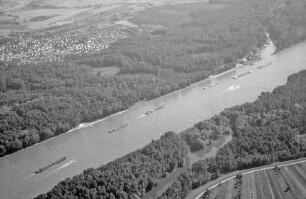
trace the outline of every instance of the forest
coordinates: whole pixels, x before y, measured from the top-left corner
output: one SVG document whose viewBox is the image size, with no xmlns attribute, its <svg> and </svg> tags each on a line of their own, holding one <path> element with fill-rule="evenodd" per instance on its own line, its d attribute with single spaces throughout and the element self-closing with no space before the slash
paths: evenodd
<svg viewBox="0 0 306 199">
<path fill-rule="evenodd" d="M 304 136 L 306 133 L 306 72 L 305 70 L 289 77 L 286 85 L 278 87 L 271 93 L 262 93 L 254 103 L 248 103 L 227 109 L 220 113 L 220 115 L 214 117 L 213 122 L 218 118 L 222 118 L 222 122 L 214 123 L 215 135 L 221 135 L 231 131 L 233 137 L 232 141 L 219 150 L 215 157 L 201 160 L 193 164 L 190 170 L 180 175 L 176 181 L 159 197 L 160 199 L 173 198 L 184 198 L 190 190 L 194 189 L 216 178 L 220 175 L 232 171 L 245 169 L 265 165 L 273 162 L 289 160 L 306 157 L 306 141 Z M 183 138 L 190 147 L 199 150 L 203 148 L 196 143 L 206 140 L 207 130 L 212 124 L 211 120 L 207 120 L 196 124 L 192 133 L 183 133 Z M 196 148 L 193 143 L 197 146 Z"/>
<path fill-rule="evenodd" d="M 135 103 L 144 99 L 148 100 L 187 86 L 202 79 L 235 66 L 235 61 L 251 50 L 263 44 L 266 40 L 264 33 L 266 27 L 277 47 L 281 49 L 305 39 L 305 2 L 301 0 L 286 0 L 283 5 L 276 1 L 263 0 L 261 1 L 229 5 L 220 10 L 190 13 L 193 19 L 170 27 L 157 37 L 151 37 L 147 34 L 133 35 L 116 43 L 107 50 L 97 54 L 62 63 L 47 63 L 36 65 L 18 65 L 0 62 L 0 156 L 3 156 L 65 132 L 75 127 L 80 123 L 96 120 L 114 113 L 128 108 Z M 119 74 L 109 77 L 104 77 L 92 72 L 94 68 L 102 68 L 106 66 L 115 66 L 120 68 Z"/>
<path fill-rule="evenodd" d="M 167 132 L 157 141 L 152 140 L 152 142 L 143 148 L 136 151 L 96 169 L 91 168 L 86 170 L 81 174 L 65 180 L 61 182 L 46 194 L 38 196 L 37 199 L 52 198 L 102 198 L 117 199 L 140 198 L 147 192 L 157 185 L 159 180 L 175 169 L 184 165 L 184 157 L 186 153 L 187 145 L 180 139 L 178 135 L 173 132 Z"/>
<path fill-rule="evenodd" d="M 17 65 L 13 63 L 0 63 L 0 156 L 4 156 L 52 137 L 66 132 L 82 123 L 97 120 L 128 108 L 137 102 L 143 100 L 149 100 L 182 88 L 206 78 L 210 75 L 235 67 L 235 62 L 251 51 L 264 44 L 266 40 L 265 31 L 269 32 L 279 50 L 302 40 L 306 34 L 304 23 L 306 18 L 302 8 L 306 6 L 303 0 L 290 1 L 292 0 L 281 1 L 262 0 L 254 2 L 249 0 L 238 3 L 228 4 L 220 9 L 210 10 L 200 7 L 195 10 L 190 9 L 188 20 L 169 25 L 165 30 L 153 32 L 153 36 L 148 33 L 132 34 L 128 37 L 115 43 L 102 52 L 84 57 L 72 57 L 61 63 L 44 63 L 33 65 Z M 119 68 L 119 73 L 112 76 L 104 76 L 94 70 L 112 66 Z M 300 34 L 290 34 L 295 32 Z"/>
<path fill-rule="evenodd" d="M 221 136 L 229 134 L 233 135 L 233 140 L 217 151 L 217 156 L 195 162 L 188 171 L 181 174 L 177 179 L 159 198 L 164 199 L 169 198 L 184 198 L 190 190 L 194 189 L 221 175 L 231 171 L 255 167 L 278 161 L 282 161 L 306 157 L 306 109 L 306 70 L 288 77 L 287 85 L 278 87 L 270 93 L 262 93 L 254 103 L 248 103 L 227 109 L 208 120 L 201 121 L 190 128 L 178 134 L 167 132 L 158 140 L 154 141 L 138 151 L 129 154 L 97 169 L 88 169 L 80 175 L 64 180 L 47 193 L 36 198 L 116 198 L 123 199 L 140 197 L 157 185 L 160 179 L 164 177 L 176 168 L 184 166 L 184 159 L 187 155 L 188 148 L 194 152 L 203 149 L 209 140 L 215 140 Z"/>
<path fill-rule="evenodd" d="M 263 23 L 268 27 L 268 31 L 271 35 L 271 39 L 276 42 L 275 43 L 278 51 L 282 50 L 290 46 L 299 42 L 305 41 L 306 37 L 306 15 L 305 11 L 306 7 L 306 2 L 302 0 L 286 0 L 281 4 L 275 7 L 269 12 L 267 20 L 264 18 L 261 19 Z M 278 3 L 276 1 L 271 3 Z"/>
<path fill-rule="evenodd" d="M 236 61 L 255 48 L 265 43 L 265 31 L 269 32 L 272 39 L 280 50 L 303 40 L 306 34 L 305 26 L 306 16 L 304 12 L 305 4 L 304 0 L 261 0 L 255 2 L 247 0 L 240 3 L 228 4 L 222 9 L 211 11 L 195 11 L 191 13 L 192 19 L 169 27 L 165 31 L 153 37 L 145 33 L 131 36 L 119 41 L 103 52 L 85 57 L 68 59 L 65 63 L 48 63 L 36 65 L 18 65 L 6 63 L 0 63 L 0 157 L 65 132 L 83 122 L 89 122 L 128 108 L 140 100 L 148 100 L 187 86 L 211 75 L 233 67 Z M 249 168 L 273 162 L 305 157 L 306 149 L 305 140 L 300 139 L 306 132 L 306 103 L 306 70 L 289 77 L 286 85 L 278 87 L 271 93 L 262 93 L 258 100 L 253 103 L 248 103 L 225 110 L 220 114 L 208 120 L 200 122 L 193 127 L 177 135 L 170 131 L 159 139 L 136 151 L 96 169 L 87 169 L 82 174 L 62 181 L 49 192 L 36 198 L 139 198 L 157 185 L 158 181 L 176 168 L 184 166 L 184 158 L 188 150 L 195 152 L 202 149 L 209 142 L 225 134 L 233 135 L 232 141 L 217 152 L 217 156 L 194 163 L 188 172 L 184 172 L 159 198 L 184 198 L 189 191 L 200 186 L 224 173 L 239 169 Z M 93 72 L 95 68 L 102 68 L 108 66 L 120 67 L 120 72 L 113 76 L 103 76 Z"/>
<path fill-rule="evenodd" d="M 45 63 L 33 65 L 17 65 L 13 63 L 0 63 L 0 156 L 6 155 L 57 135 L 64 133 L 82 123 L 97 120 L 128 108 L 137 102 L 143 100 L 149 100 L 182 88 L 206 78 L 210 75 L 224 71 L 235 66 L 235 61 L 244 56 L 250 51 L 266 42 L 266 38 L 263 27 L 257 19 L 249 15 L 248 11 L 239 12 L 246 5 L 233 5 L 217 11 L 208 11 L 203 14 L 197 12 L 192 14 L 191 21 L 179 23 L 170 27 L 161 36 L 153 37 L 146 33 L 131 36 L 119 41 L 103 52 L 85 57 L 77 57 L 68 59 L 63 63 Z M 120 68 L 119 74 L 111 76 L 104 76 L 94 70 L 110 66 Z"/>
</svg>

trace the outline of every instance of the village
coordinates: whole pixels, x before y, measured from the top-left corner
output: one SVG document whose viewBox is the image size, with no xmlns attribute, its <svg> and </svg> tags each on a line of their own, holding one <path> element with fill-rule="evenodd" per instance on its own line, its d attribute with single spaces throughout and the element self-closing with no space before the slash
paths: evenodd
<svg viewBox="0 0 306 199">
<path fill-rule="evenodd" d="M 55 33 L 51 33 L 42 31 L 35 33 L 26 33 L 28 34 L 17 33 L 17 36 L 14 35 L 15 41 L 10 41 L 0 46 L 0 51 L 1 61 L 8 62 L 12 62 L 20 64 L 48 62 L 62 62 L 67 55 L 80 55 L 97 52 L 109 47 L 110 44 L 114 43 L 117 39 L 126 37 L 127 34 L 124 30 L 128 27 L 117 25 L 112 26 L 91 28 L 82 29 L 75 31 L 59 31 Z"/>
</svg>

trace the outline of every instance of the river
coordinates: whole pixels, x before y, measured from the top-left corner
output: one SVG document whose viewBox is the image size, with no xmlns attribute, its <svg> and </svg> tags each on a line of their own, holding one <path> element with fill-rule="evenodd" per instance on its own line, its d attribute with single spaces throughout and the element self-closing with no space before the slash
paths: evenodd
<svg viewBox="0 0 306 199">
<path fill-rule="evenodd" d="M 47 192 L 60 181 L 80 173 L 85 169 L 91 167 L 97 167 L 147 144 L 153 139 L 159 138 L 162 133 L 170 130 L 179 132 L 191 126 L 197 122 L 211 117 L 226 108 L 253 101 L 264 91 L 271 91 L 277 86 L 285 84 L 288 76 L 306 68 L 306 41 L 271 56 L 275 49 L 272 43 L 263 50 L 263 58 L 253 65 L 233 70 L 210 80 L 205 80 L 180 91 L 150 101 L 140 102 L 126 111 L 104 119 L 85 128 L 81 128 L 0 159 L 0 199 L 8 199 L 31 198 L 39 194 Z M 66 160 L 42 173 L 34 174 L 35 171 L 65 156 Z M 118 127 L 126 123 L 132 124 L 111 134 L 107 133 L 111 129 Z M 165 104 L 167 106 L 149 115 L 144 115 L 145 112 Z M 241 74 L 249 70 L 253 72 L 233 80 L 232 76 Z M 201 87 L 205 87 L 213 82 L 219 82 L 219 84 L 205 90 Z M 272 62 L 270 66 L 260 69 L 256 67 Z"/>
</svg>

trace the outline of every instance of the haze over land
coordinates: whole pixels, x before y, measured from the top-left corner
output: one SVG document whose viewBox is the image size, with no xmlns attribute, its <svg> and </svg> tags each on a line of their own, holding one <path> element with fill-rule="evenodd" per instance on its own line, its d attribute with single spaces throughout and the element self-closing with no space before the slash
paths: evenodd
<svg viewBox="0 0 306 199">
<path fill-rule="evenodd" d="M 113 18 L 115 14 L 119 14 L 115 17 L 119 17 L 123 13 L 125 17 L 129 17 L 133 14 L 151 7 L 167 5 L 172 5 L 185 3 L 199 2 L 199 0 L 158 0 L 154 1 L 146 0 L 75 0 L 66 0 L 64 1 L 58 0 L 5 0 L 1 2 L 0 9 L 1 15 L 0 22 L 1 26 L 0 31 L 0 35 L 6 35 L 12 31 L 19 31 L 39 29 L 57 26 L 59 25 L 68 24 L 82 20 L 86 20 L 87 18 L 90 24 L 90 17 L 96 16 L 103 17 L 101 24 L 107 25 Z"/>
</svg>

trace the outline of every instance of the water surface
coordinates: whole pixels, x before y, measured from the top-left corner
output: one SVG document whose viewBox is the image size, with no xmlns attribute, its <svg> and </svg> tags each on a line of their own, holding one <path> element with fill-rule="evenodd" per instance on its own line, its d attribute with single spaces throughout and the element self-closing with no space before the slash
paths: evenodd
<svg viewBox="0 0 306 199">
<path fill-rule="evenodd" d="M 288 76 L 306 68 L 306 41 L 290 48 L 276 55 L 271 55 L 275 48 L 272 43 L 263 51 L 263 59 L 251 66 L 239 68 L 210 80 L 205 80 L 188 88 L 151 101 L 139 103 L 125 112 L 107 118 L 90 126 L 76 130 L 0 159 L 0 199 L 23 198 L 30 198 L 48 191 L 60 181 L 77 174 L 90 167 L 97 167 L 143 146 L 160 137 L 163 132 L 170 131 L 179 132 L 202 120 L 207 119 L 227 108 L 256 100 L 262 91 L 271 91 L 277 86 L 285 84 Z M 53 167 L 42 173 L 34 174 L 36 170 L 57 160 L 67 155 L 67 160 Z M 131 125 L 111 134 L 107 133 L 110 129 L 116 128 L 130 121 Z M 144 116 L 145 112 L 161 105 L 166 105 L 166 107 L 149 115 Z M 243 73 L 249 70 L 253 73 L 234 80 L 232 76 Z M 201 89 L 213 82 L 219 82 L 219 84 L 206 90 Z M 260 70 L 256 67 L 271 62 L 273 64 Z"/>
</svg>

